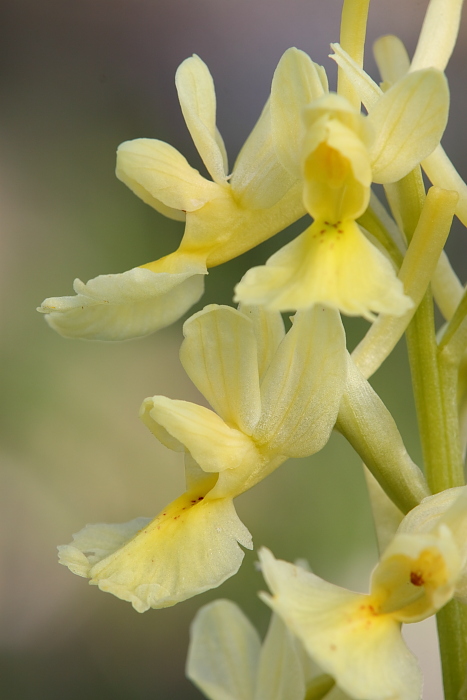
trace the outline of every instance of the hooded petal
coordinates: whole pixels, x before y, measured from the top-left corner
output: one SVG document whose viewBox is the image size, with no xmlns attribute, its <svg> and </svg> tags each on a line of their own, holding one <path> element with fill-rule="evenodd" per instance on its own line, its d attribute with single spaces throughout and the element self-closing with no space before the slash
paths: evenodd
<svg viewBox="0 0 467 700">
<path fill-rule="evenodd" d="M 396 534 L 384 553 L 372 575 L 371 586 L 372 597 L 380 601 L 379 610 L 383 613 L 391 613 L 393 617 L 401 622 L 416 622 L 422 620 L 435 613 L 452 598 L 461 572 L 461 564 L 458 550 L 451 532 L 447 526 L 442 526 L 436 534 Z"/>
<path fill-rule="evenodd" d="M 229 427 L 219 416 L 209 409 L 186 401 L 172 400 L 162 396 L 155 396 L 145 400 L 141 408 L 140 415 L 144 423 L 161 442 L 170 448 L 179 451 L 185 448 L 204 471 L 217 472 L 242 466 L 253 468 L 262 460 L 253 441 L 241 431 Z"/>
<path fill-rule="evenodd" d="M 290 48 L 282 56 L 274 74 L 271 89 L 271 125 L 273 138 L 277 156 L 284 167 L 296 179 L 301 176 L 302 144 L 305 130 L 302 114 L 305 107 L 328 92 L 327 80 L 325 70 L 313 62 L 306 53 L 295 48 Z"/>
<path fill-rule="evenodd" d="M 410 298 L 404 295 L 402 283 L 398 279 L 390 262 L 379 250 L 368 241 L 354 221 L 345 221 L 334 224 L 317 221 L 303 233 L 272 256 L 264 266 L 251 268 L 235 288 L 235 300 L 250 304 L 264 304 L 267 308 L 285 311 L 305 308 L 318 303 L 336 308 L 349 315 L 361 315 L 373 321 L 373 312 L 400 315 L 404 314 L 413 304 Z"/>
<path fill-rule="evenodd" d="M 214 85 L 211 75 L 207 66 L 198 56 L 194 55 L 182 62 L 177 71 L 175 80 L 182 112 L 186 123 L 196 147 L 207 169 L 215 182 L 222 184 L 226 182 L 227 168 L 227 159 L 223 141 L 216 127 L 216 99 Z"/>
<path fill-rule="evenodd" d="M 373 173 L 373 181 L 380 183 L 394 182 L 402 178 L 432 152 L 439 143 L 447 122 L 449 103 L 449 93 L 447 83 L 443 73 L 435 69 L 427 69 L 409 74 L 401 79 L 381 97 L 369 114 L 368 120 L 374 131 L 375 139 L 370 149 L 370 154 Z"/>
<path fill-rule="evenodd" d="M 184 334 L 185 338 L 180 351 L 181 362 L 189 377 L 209 402 L 214 409 L 228 424 L 236 427 L 247 434 L 251 433 L 259 418 L 261 409 L 259 383 L 257 347 L 253 324 L 244 314 L 230 307 L 224 306 L 210 305 L 190 318 L 184 325 Z"/>
<path fill-rule="evenodd" d="M 186 670 L 187 677 L 211 700 L 253 700 L 261 645 L 257 632 L 238 606 L 227 600 L 218 600 L 201 608 L 196 615 L 191 626 L 189 647 Z"/>
<path fill-rule="evenodd" d="M 116 176 L 123 182 L 143 201 L 162 213 L 173 218 L 184 219 L 184 213 L 198 210 L 218 194 L 219 186 L 202 177 L 199 172 L 190 166 L 185 158 L 174 148 L 168 144 L 159 140 L 142 138 L 122 143 L 117 150 Z"/>
<path fill-rule="evenodd" d="M 308 652 L 324 670 L 334 677 L 338 685 L 351 696 L 363 700 L 419 700 L 421 693 L 421 677 L 417 662 L 406 646 L 400 633 L 400 625 L 389 615 L 376 615 L 370 597 L 345 590 L 324 581 L 318 577 L 286 562 L 275 560 L 271 553 L 263 548 L 260 552 L 262 571 L 273 595 L 262 594 L 263 600 L 282 617 L 287 625 L 304 644 Z"/>
<path fill-rule="evenodd" d="M 346 369 L 345 334 L 339 314 L 335 310 L 315 308 L 297 313 L 292 326 L 275 353 L 261 386 L 262 404 L 262 415 L 254 433 L 255 441 L 266 446 L 268 450 L 292 457 L 303 457 L 314 453 L 325 445 L 334 426 L 345 385 Z"/>
<path fill-rule="evenodd" d="M 304 192 L 304 201 L 308 211 L 316 219 L 322 219 L 334 222 L 350 218 L 355 219 L 366 211 L 370 197 L 371 171 L 367 148 L 359 136 L 352 130 L 335 118 L 329 119 L 325 117 L 311 128 L 304 142 L 304 175 L 305 179 Z"/>
<path fill-rule="evenodd" d="M 455 596 L 467 605 L 467 486 L 448 489 L 423 499 L 419 506 L 410 511 L 401 523 L 398 532 L 408 534 L 436 532 L 439 527 L 443 525 L 448 527 L 456 544 L 461 564 L 461 572 L 455 585 Z"/>
<path fill-rule="evenodd" d="M 223 499 L 213 501 L 194 491 L 185 494 L 168 506 L 152 521 L 140 518 L 122 525 L 89 525 L 76 535 L 71 544 L 60 548 L 60 561 L 76 573 L 90 578 L 90 583 L 131 603 L 139 613 L 151 608 L 167 607 L 202 592 L 218 586 L 238 570 L 244 555 L 238 544 L 251 548 L 251 536 L 238 518 L 231 500 Z"/>
<path fill-rule="evenodd" d="M 49 325 L 65 337 L 80 338 L 95 340 L 122 340 L 147 335 L 172 323 L 182 316 L 202 295 L 204 287 L 204 276 L 207 272 L 205 265 L 193 259 L 180 266 L 180 272 L 154 272 L 141 267 L 119 274 L 101 275 L 85 283 L 78 279 L 74 283 L 75 296 L 47 298 L 37 310 L 47 315 L 46 319 Z"/>
</svg>

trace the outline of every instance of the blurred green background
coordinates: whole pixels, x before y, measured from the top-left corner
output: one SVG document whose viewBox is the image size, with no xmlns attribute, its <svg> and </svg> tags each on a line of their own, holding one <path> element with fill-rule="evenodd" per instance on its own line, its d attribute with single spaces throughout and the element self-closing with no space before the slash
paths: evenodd
<svg viewBox="0 0 467 700">
<path fill-rule="evenodd" d="M 100 273 L 119 272 L 154 259 L 175 249 L 182 234 L 182 224 L 166 220 L 141 202 L 114 177 L 115 150 L 121 141 L 138 137 L 160 138 L 179 148 L 196 168 L 201 166 L 179 111 L 174 84 L 175 69 L 183 59 L 195 52 L 209 65 L 217 86 L 219 123 L 232 163 L 267 97 L 274 68 L 284 49 L 296 44 L 329 69 L 331 86 L 335 79 L 334 63 L 328 59 L 329 42 L 338 40 L 341 0 L 2 0 L 0 7 L 0 187 L 1 219 L 2 407 L 0 573 L 0 693 L 7 700 L 93 700 L 187 700 L 202 697 L 183 676 L 189 624 L 197 608 L 220 595 L 238 601 L 263 632 L 269 615 L 255 593 L 265 585 L 254 566 L 256 555 L 248 552 L 239 574 L 222 587 L 172 608 L 138 615 L 129 604 L 101 592 L 57 564 L 56 545 L 65 543 L 88 522 L 120 522 L 154 514 L 183 490 L 182 458 L 159 444 L 136 417 L 143 398 L 157 394 L 197 401 L 198 397 L 178 362 L 181 323 L 146 339 L 113 345 L 65 340 L 53 333 L 34 309 L 47 296 L 69 294 L 74 277 L 86 280 Z M 322 452 L 307 460 L 291 461 L 237 501 L 238 513 L 253 534 L 255 546 L 266 545 L 282 558 L 306 557 L 316 573 L 335 582 L 364 590 L 377 554 L 359 459 L 337 434 Z M 393 411 L 412 457 L 420 459 L 404 346 L 400 345 L 375 378 L 373 383 Z M 413 49 L 427 1 L 373 0 L 369 26 L 370 42 L 383 33 L 396 33 Z M 300 229 L 300 225 L 210 274 L 203 303 L 231 303 L 232 289 L 247 268 L 262 261 Z M 455 113 L 464 114 L 465 50 L 461 41 L 449 69 Z M 462 119 L 450 126 L 444 143 L 461 171 L 467 150 Z M 353 319 L 347 323 L 350 346 L 357 342 L 367 326 Z M 450 246 L 457 261 L 465 250 L 460 238 Z M 376 76 L 370 54 L 367 68 Z"/>
</svg>

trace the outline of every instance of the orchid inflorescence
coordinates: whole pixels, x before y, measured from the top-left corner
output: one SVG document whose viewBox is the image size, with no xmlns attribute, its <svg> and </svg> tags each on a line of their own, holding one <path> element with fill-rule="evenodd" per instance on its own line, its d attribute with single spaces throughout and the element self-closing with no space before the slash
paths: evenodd
<svg viewBox="0 0 467 700">
<path fill-rule="evenodd" d="M 439 144 L 448 119 L 449 91 L 444 72 L 458 36 L 462 0 L 430 0 L 413 60 L 397 37 L 385 35 L 373 47 L 382 80 L 378 85 L 362 68 L 369 0 L 344 0 L 340 43 L 330 45 L 339 71 L 337 92 L 330 91 L 325 70 L 300 49 L 287 49 L 275 69 L 269 99 L 230 172 L 224 143 L 216 125 L 216 97 L 209 69 L 197 55 L 185 60 L 177 70 L 176 85 L 184 119 L 211 180 L 203 176 L 173 147 L 159 140 L 139 139 L 122 143 L 117 152 L 117 177 L 145 202 L 167 217 L 185 222 L 185 233 L 176 252 L 128 271 L 74 282 L 75 296 L 46 299 L 40 308 L 50 326 L 66 337 L 117 341 L 147 335 L 178 320 L 201 298 L 207 269 L 235 258 L 309 214 L 313 223 L 261 265 L 248 270 L 234 290 L 238 308 L 212 304 L 185 321 L 180 356 L 183 368 L 213 409 L 157 395 L 144 400 L 139 417 L 165 447 L 185 454 L 186 491 L 151 520 L 140 517 L 126 523 L 88 525 L 60 549 L 60 562 L 98 587 L 130 602 L 138 612 L 170 606 L 223 583 L 238 571 L 246 548 L 253 548 L 252 536 L 237 514 L 232 500 L 258 483 L 290 458 L 307 457 L 323 448 L 335 428 L 349 441 L 364 462 L 380 547 L 380 560 L 371 576 L 368 593 L 355 593 L 322 580 L 304 565 L 277 560 L 266 547 L 259 551 L 260 566 L 270 592 L 259 594 L 274 614 L 263 646 L 251 624 L 233 602 L 220 600 L 203 607 L 194 619 L 186 673 L 210 700 L 418 700 L 423 696 L 419 664 L 401 636 L 401 626 L 437 614 L 446 700 L 467 697 L 467 496 L 463 465 L 467 437 L 463 428 L 466 379 L 467 304 L 464 291 L 443 250 L 455 214 L 467 227 L 467 188 Z M 410 459 L 393 417 L 368 381 L 406 332 L 424 461 L 424 472 Z M 340 314 L 365 317 L 372 324 L 352 354 L 348 352 Z M 436 335 L 433 298 L 446 321 Z M 371 183 L 383 184 L 386 203 L 377 198 Z M 287 333 L 281 312 L 293 313 Z"/>
</svg>

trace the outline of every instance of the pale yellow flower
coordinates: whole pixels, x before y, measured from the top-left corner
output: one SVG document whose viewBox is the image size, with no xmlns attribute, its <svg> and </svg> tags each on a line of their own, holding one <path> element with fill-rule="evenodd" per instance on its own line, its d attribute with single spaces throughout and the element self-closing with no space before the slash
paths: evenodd
<svg viewBox="0 0 467 700">
<path fill-rule="evenodd" d="M 194 56 L 183 62 L 177 70 L 176 82 L 181 108 L 189 131 L 212 180 L 205 178 L 171 145 L 157 140 L 139 139 L 121 144 L 117 154 L 117 176 L 148 204 L 171 219 L 186 220 L 185 234 L 177 251 L 161 259 L 120 274 L 98 276 L 85 284 L 77 279 L 74 284 L 76 296 L 47 298 L 39 309 L 52 327 L 64 336 L 106 340 L 119 340 L 148 334 L 170 324 L 184 314 L 202 295 L 207 268 L 230 260 L 285 228 L 304 214 L 300 183 L 278 162 L 272 137 L 270 106 L 268 101 L 257 123 L 242 149 L 229 176 L 225 147 L 216 126 L 216 100 L 212 76 L 200 57 Z"/>
<path fill-rule="evenodd" d="M 267 633 L 262 645 L 254 627 L 238 606 L 227 600 L 218 600 L 203 607 L 197 614 L 192 624 L 186 671 L 188 678 L 211 700 L 306 700 L 345 700 L 349 697 L 338 689 L 329 675 L 323 673 L 305 653 L 300 642 L 292 635 L 277 615 L 272 615 Z"/>
<path fill-rule="evenodd" d="M 275 134 L 278 157 L 291 174 L 302 177 L 304 204 L 315 221 L 304 233 L 273 255 L 265 265 L 249 270 L 236 288 L 236 300 L 283 311 L 304 308 L 316 303 L 329 305 L 351 315 L 362 315 L 372 320 L 375 313 L 402 315 L 413 305 L 387 256 L 372 243 L 357 224 L 356 219 L 363 214 L 369 203 L 371 182 L 386 183 L 400 180 L 437 147 L 446 124 L 449 102 L 447 85 L 444 75 L 436 69 L 426 69 L 406 76 L 377 100 L 365 117 L 346 98 L 335 94 L 325 94 L 308 104 L 310 76 L 303 78 L 311 69 L 298 51 L 295 58 L 301 67 L 293 73 L 295 102 L 290 111 L 302 115 L 302 129 L 296 132 L 301 136 L 300 147 L 288 146 L 289 120 L 284 103 L 275 109 Z M 276 104 L 275 88 L 283 94 L 282 82 L 291 78 L 283 72 L 284 63 L 277 68 L 271 94 L 271 108 Z M 281 135 L 280 123 L 287 132 Z"/>
<path fill-rule="evenodd" d="M 346 379 L 345 337 L 338 312 L 316 308 L 298 313 L 286 336 L 280 314 L 251 309 L 237 311 L 229 307 L 210 306 L 185 322 L 181 358 L 187 373 L 215 411 L 190 403 L 157 396 L 144 400 L 141 411 L 142 420 L 164 445 L 186 454 L 186 493 L 162 510 L 154 520 L 141 518 L 122 525 L 91 525 L 75 535 L 73 543 L 61 548 L 61 562 L 99 587 L 131 602 L 137 611 L 167 606 L 219 585 L 238 570 L 244 555 L 238 544 L 251 548 L 251 535 L 235 514 L 233 499 L 263 479 L 289 457 L 303 457 L 314 453 L 324 446 L 335 423 Z"/>
<path fill-rule="evenodd" d="M 401 623 L 416 622 L 434 614 L 454 596 L 467 603 L 467 487 L 459 487 L 426 498 L 404 518 L 395 536 L 383 554 L 371 577 L 370 593 L 366 595 L 352 592 L 329 583 L 291 564 L 276 560 L 267 549 L 260 552 L 263 573 L 273 595 L 263 594 L 263 598 L 282 618 L 303 643 L 309 654 L 324 670 L 335 678 L 337 684 L 352 697 L 362 700 L 418 700 L 421 696 L 421 675 L 416 660 L 406 646 L 400 632 Z"/>
</svg>

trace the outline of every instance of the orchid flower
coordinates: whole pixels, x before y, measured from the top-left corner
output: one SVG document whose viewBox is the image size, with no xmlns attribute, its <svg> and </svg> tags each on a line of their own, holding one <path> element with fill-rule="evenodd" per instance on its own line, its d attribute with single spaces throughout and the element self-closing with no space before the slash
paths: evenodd
<svg viewBox="0 0 467 700">
<path fill-rule="evenodd" d="M 191 317 L 184 325 L 185 339 L 181 348 L 181 360 L 187 373 L 215 411 L 192 403 L 156 396 L 145 400 L 141 409 L 142 420 L 162 443 L 171 449 L 186 453 L 186 493 L 163 509 L 155 519 L 139 518 L 123 525 L 91 525 L 75 535 L 73 543 L 60 549 L 61 562 L 99 588 L 131 602 L 137 611 L 168 606 L 219 585 L 238 570 L 244 555 L 238 544 L 251 548 L 251 536 L 236 514 L 232 500 L 263 479 L 289 457 L 301 457 L 313 454 L 324 446 L 335 423 L 346 380 L 345 337 L 339 315 L 333 310 L 315 309 L 298 313 L 289 332 L 285 335 L 280 314 L 251 309 L 238 310 L 212 305 Z"/>
<path fill-rule="evenodd" d="M 436 148 L 446 125 L 449 99 L 447 84 L 443 73 L 435 69 L 427 69 L 411 73 L 380 97 L 365 117 L 342 95 L 326 94 L 310 102 L 310 68 L 300 51 L 293 58 L 299 68 L 285 72 L 285 61 L 276 69 L 271 94 L 271 115 L 278 158 L 290 174 L 302 179 L 304 204 L 315 221 L 308 229 L 273 255 L 265 265 L 250 269 L 236 288 L 236 300 L 283 311 L 309 307 L 313 304 L 325 304 L 351 315 L 361 315 L 372 321 L 376 312 L 402 316 L 413 305 L 388 258 L 367 237 L 356 222 L 368 207 L 371 183 L 390 183 L 401 179 Z M 296 129 L 300 142 L 288 139 L 291 121 L 298 121 L 301 115 L 302 129 Z M 288 89 L 292 100 L 287 104 L 282 98 L 291 74 L 294 82 Z"/>
<path fill-rule="evenodd" d="M 400 632 L 400 624 L 420 621 L 435 613 L 454 597 L 467 604 L 467 487 L 457 487 L 426 498 L 403 519 L 395 535 L 372 574 L 369 595 L 355 593 L 329 583 L 297 566 L 275 559 L 269 550 L 260 551 L 261 568 L 273 595 L 262 594 L 263 599 L 286 623 L 302 642 L 310 655 L 336 682 L 349 695 L 360 700 L 418 700 L 421 696 L 421 677 L 417 662 L 406 646 Z"/>
<path fill-rule="evenodd" d="M 185 121 L 203 162 L 212 179 L 205 178 L 173 147 L 159 140 L 138 139 L 121 144 L 117 153 L 117 176 L 141 199 L 164 215 L 177 220 L 186 220 L 185 232 L 178 250 L 170 255 L 120 274 L 102 275 L 86 283 L 76 280 L 74 284 L 75 296 L 46 299 L 39 309 L 52 327 L 64 336 L 105 340 L 117 340 L 146 335 L 170 324 L 182 316 L 202 295 L 207 268 L 220 264 L 237 256 L 264 241 L 305 214 L 299 182 L 278 162 L 272 137 L 269 100 L 257 123 L 242 149 L 229 176 L 225 147 L 216 125 L 216 99 L 212 77 L 205 63 L 195 55 L 179 65 L 176 76 L 176 86 Z"/>
<path fill-rule="evenodd" d="M 187 676 L 204 694 L 209 700 L 306 700 L 345 700 L 349 697 L 339 690 L 330 676 L 323 673 L 305 653 L 300 642 L 293 636 L 277 615 L 272 615 L 268 630 L 263 644 L 252 624 L 237 605 L 227 600 L 218 600 L 201 608 L 192 622 L 186 672 Z"/>
</svg>

